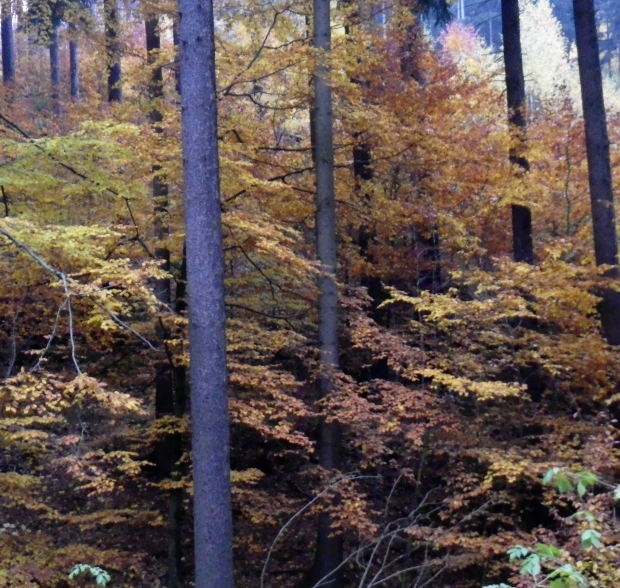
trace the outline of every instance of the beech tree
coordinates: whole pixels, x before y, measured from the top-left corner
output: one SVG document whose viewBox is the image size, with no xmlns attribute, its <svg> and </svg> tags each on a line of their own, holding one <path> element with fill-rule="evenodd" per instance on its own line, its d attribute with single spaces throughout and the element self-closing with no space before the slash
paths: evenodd
<svg viewBox="0 0 620 588">
<path fill-rule="evenodd" d="M 183 139 L 185 224 L 187 268 L 191 403 L 194 497 L 195 582 L 197 588 L 233 588 L 231 490 L 230 483 L 228 395 L 226 357 L 226 324 L 218 149 L 216 76 L 213 5 L 211 0 L 180 0 L 180 57 Z"/>
<path fill-rule="evenodd" d="M 620 276 L 618 265 L 618 249 L 609 141 L 604 100 L 594 0 L 573 0 L 576 39 L 585 131 L 595 256 L 596 264 L 609 266 L 605 273 L 608 278 L 615 279 Z M 604 333 L 609 343 L 613 345 L 620 345 L 620 292 L 606 286 L 601 292 L 602 302 L 598 305 Z"/>
<path fill-rule="evenodd" d="M 526 128 L 525 101 L 525 83 L 520 31 L 519 4 L 518 0 L 502 0 L 502 22 L 506 87 L 508 110 L 508 116 L 512 139 L 509 158 L 512 164 L 519 167 L 522 173 L 528 173 L 530 166 L 524 153 Z M 513 241 L 513 254 L 515 262 L 525 262 L 530 264 L 534 263 L 534 256 L 532 234 L 532 217 L 530 208 L 522 204 L 511 205 Z"/>
</svg>

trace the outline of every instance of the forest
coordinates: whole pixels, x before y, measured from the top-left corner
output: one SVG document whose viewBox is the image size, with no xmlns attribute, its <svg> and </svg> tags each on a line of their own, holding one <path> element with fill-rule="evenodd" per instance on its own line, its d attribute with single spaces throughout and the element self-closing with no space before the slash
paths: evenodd
<svg viewBox="0 0 620 588">
<path fill-rule="evenodd" d="M 615 588 L 620 585 L 620 276 L 614 193 L 620 186 L 620 12 L 615 0 L 180 0 L 1 0 L 0 169 L 0 561 L 0 588 L 104 586 L 134 588 Z"/>
</svg>

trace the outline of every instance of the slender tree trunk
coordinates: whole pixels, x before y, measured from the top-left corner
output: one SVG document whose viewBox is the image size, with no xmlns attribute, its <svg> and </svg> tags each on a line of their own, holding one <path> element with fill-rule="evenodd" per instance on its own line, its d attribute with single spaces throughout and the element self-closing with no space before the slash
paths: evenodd
<svg viewBox="0 0 620 588">
<path fill-rule="evenodd" d="M 606 265 L 611 267 L 606 273 L 607 277 L 616 278 L 620 275 L 618 265 L 618 250 L 609 142 L 603 94 L 602 81 L 594 3 L 594 0 L 573 0 L 578 58 L 584 118 L 592 215 L 595 258 L 597 265 Z M 600 294 L 602 299 L 599 305 L 599 312 L 604 333 L 610 345 L 620 345 L 620 293 L 606 287 Z"/>
<path fill-rule="evenodd" d="M 15 78 L 15 49 L 13 25 L 13 17 L 11 0 L 3 0 L 1 6 L 1 15 L 0 32 L 1 36 L 3 83 L 8 84 Z"/>
<path fill-rule="evenodd" d="M 213 9 L 212 0 L 180 0 L 180 63 L 183 110 L 183 148 L 189 318 L 190 371 L 194 490 L 195 588 L 233 588 L 231 491 L 230 482 L 230 449 L 226 358 L 226 330 L 223 246 L 222 242 L 217 127 L 217 105 Z"/>
<path fill-rule="evenodd" d="M 177 93 L 180 97 L 181 91 L 181 83 L 179 61 L 179 20 L 175 19 L 173 23 L 173 27 L 172 31 L 173 35 L 173 44 L 177 51 L 177 55 L 175 61 L 174 67 L 175 81 L 175 89 Z"/>
<path fill-rule="evenodd" d="M 59 99 L 60 101 L 60 86 L 61 82 L 60 67 L 60 55 L 58 33 L 58 29 L 55 27 L 50 39 L 49 51 L 51 83 L 51 95 L 56 113 L 59 114 L 60 108 Z"/>
<path fill-rule="evenodd" d="M 163 74 L 161 66 L 156 66 L 161 46 L 159 20 L 158 16 L 149 16 L 145 22 L 147 57 L 147 63 L 151 69 L 151 77 L 149 81 L 149 96 L 151 103 L 150 120 L 157 135 L 162 133 L 161 123 L 163 119 L 159 102 L 163 97 Z M 153 176 L 152 191 L 154 206 L 154 236 L 157 241 L 154 253 L 155 258 L 160 262 L 163 270 L 170 272 L 170 252 L 166 243 L 169 233 L 168 217 L 169 209 L 168 186 L 160 175 L 161 167 L 155 163 L 152 167 Z M 172 490 L 169 497 L 168 526 L 168 565 L 167 588 L 176 588 L 181 585 L 181 540 L 182 490 Z M 155 406 L 156 418 L 175 416 L 182 418 L 175 396 L 180 386 L 185 386 L 184 377 L 181 381 L 176 372 L 177 367 L 167 360 L 163 360 L 156 365 L 156 389 Z M 174 478 L 177 471 L 177 463 L 181 456 L 181 441 L 178 434 L 169 434 L 160 440 L 156 451 L 159 473 L 165 477 Z M 157 299 L 168 307 L 171 303 L 171 286 L 169 277 L 155 281 L 154 286 Z M 158 335 L 162 345 L 170 334 L 160 325 Z"/>
<path fill-rule="evenodd" d="M 329 84 L 329 67 L 324 58 L 331 48 L 330 0 L 313 0 L 314 23 L 313 36 L 314 47 L 321 52 L 314 80 L 313 138 L 316 173 L 316 211 L 317 250 L 322 274 L 319 280 L 319 340 L 322 374 L 319 384 L 321 397 L 328 397 L 334 389 L 334 378 L 339 359 L 338 332 L 338 289 L 336 276 L 337 260 L 337 240 L 334 168 L 332 94 Z M 314 574 L 318 580 L 322 580 L 321 586 L 341 587 L 341 574 L 336 571 L 343 559 L 343 543 L 340 537 L 332 536 L 331 521 L 328 513 L 322 513 L 319 518 Z M 335 473 L 341 468 L 341 432 L 339 423 L 323 420 L 320 431 L 319 462 L 324 469 Z"/>
<path fill-rule="evenodd" d="M 524 153 L 526 128 L 525 104 L 525 86 L 520 31 L 519 5 L 518 0 L 502 0 L 502 21 L 506 86 L 507 93 L 508 116 L 512 141 L 509 156 L 511 163 L 519 168 L 521 173 L 529 172 L 529 163 Z M 534 260 L 532 233 L 532 219 L 529 207 L 521 205 L 512 205 L 513 255 L 515 261 L 532 264 Z"/>
<path fill-rule="evenodd" d="M 118 11 L 118 0 L 104 0 L 105 36 L 107 63 L 107 72 L 108 102 L 120 102 L 122 99 L 121 78 L 122 74 L 121 63 L 120 22 Z"/>
<path fill-rule="evenodd" d="M 78 101 L 80 97 L 80 82 L 79 59 L 79 47 L 77 37 L 77 27 L 73 24 L 68 25 L 72 35 L 69 42 L 70 80 L 70 93 L 71 97 L 74 101 Z"/>
</svg>

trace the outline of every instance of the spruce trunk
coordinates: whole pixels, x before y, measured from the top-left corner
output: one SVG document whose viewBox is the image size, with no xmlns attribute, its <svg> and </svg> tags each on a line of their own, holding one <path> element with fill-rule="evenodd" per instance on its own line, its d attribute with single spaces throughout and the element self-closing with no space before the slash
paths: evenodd
<svg viewBox="0 0 620 588">
<path fill-rule="evenodd" d="M 512 144 L 510 148 L 509 157 L 511 164 L 519 169 L 521 174 L 529 171 L 529 162 L 525 156 L 526 119 L 525 114 L 525 86 L 520 31 L 519 5 L 518 0 L 502 0 L 502 18 L 506 88 L 509 124 Z M 513 248 L 514 261 L 532 264 L 534 260 L 532 232 L 532 216 L 528 206 L 513 204 L 511 208 L 512 216 Z"/>
<path fill-rule="evenodd" d="M 230 480 L 230 449 L 226 355 L 226 328 L 223 251 L 219 186 L 215 52 L 213 10 L 212 0 L 180 0 L 180 60 L 183 132 L 184 180 L 189 318 L 190 373 L 194 487 L 195 588 L 233 588 L 231 491 Z"/>
<path fill-rule="evenodd" d="M 620 275 L 618 267 L 618 250 L 609 142 L 603 92 L 598 36 L 595 14 L 594 0 L 573 0 L 578 58 L 584 119 L 592 216 L 595 257 L 596 264 L 610 266 L 605 274 L 608 278 L 617 279 Z M 610 288 L 604 288 L 600 293 L 602 300 L 599 305 L 599 313 L 604 333 L 610 345 L 620 345 L 620 293 Z"/>
</svg>

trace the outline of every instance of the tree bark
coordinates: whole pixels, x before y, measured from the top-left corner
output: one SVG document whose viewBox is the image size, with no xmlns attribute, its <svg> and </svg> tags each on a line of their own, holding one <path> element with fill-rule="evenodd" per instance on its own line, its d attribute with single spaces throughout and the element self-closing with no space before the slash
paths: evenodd
<svg viewBox="0 0 620 588">
<path fill-rule="evenodd" d="M 229 428 L 227 385 L 224 277 L 224 263 L 222 242 L 217 127 L 217 106 L 213 7 L 212 0 L 180 0 L 180 63 L 183 110 L 183 135 L 184 177 L 189 317 L 190 373 L 194 487 L 195 588 L 233 588 L 233 579 Z"/>
<path fill-rule="evenodd" d="M 58 30 L 55 26 L 53 32 L 51 35 L 49 49 L 50 66 L 51 86 L 52 91 L 51 95 L 56 113 L 59 114 L 60 104 L 59 105 L 60 95 L 60 85 L 61 81 L 60 68 L 60 55 L 58 35 Z"/>
<path fill-rule="evenodd" d="M 74 101 L 78 101 L 80 97 L 80 82 L 79 59 L 79 47 L 77 39 L 77 28 L 74 24 L 70 24 L 69 28 L 72 34 L 72 37 L 69 42 L 70 80 L 70 93 L 71 97 Z"/>
<path fill-rule="evenodd" d="M 313 0 L 314 23 L 313 36 L 313 45 L 319 52 L 318 63 L 314 79 L 314 103 L 312 116 L 314 157 L 316 169 L 316 233 L 318 258 L 321 266 L 321 275 L 319 279 L 319 342 L 322 373 L 319 383 L 321 397 L 325 398 L 333 392 L 335 372 L 338 368 L 339 355 L 338 336 L 338 290 L 336 274 L 337 262 L 337 240 L 334 166 L 332 94 L 329 82 L 330 69 L 325 59 L 331 48 L 330 0 Z M 341 537 L 331 535 L 331 519 L 328 513 L 322 513 L 319 518 L 314 575 L 321 584 L 335 588 L 341 586 L 341 575 L 337 570 L 343 559 L 343 545 Z M 335 474 L 341 467 L 341 432 L 339 423 L 323 420 L 320 426 L 319 453 L 320 466 Z"/>
<path fill-rule="evenodd" d="M 620 274 L 618 266 L 618 250 L 609 142 L 604 102 L 594 0 L 573 0 L 578 59 L 585 130 L 595 255 L 596 264 L 610 266 L 605 275 L 610 278 L 618 278 Z M 620 345 L 620 292 L 605 287 L 600 293 L 602 300 L 598 307 L 604 333 L 610 345 Z"/>
<path fill-rule="evenodd" d="M 105 39 L 107 62 L 107 78 L 108 102 L 120 102 L 122 99 L 121 76 L 122 78 L 121 56 L 120 31 L 120 21 L 118 13 L 118 0 L 104 0 L 103 6 L 104 10 L 105 28 Z"/>
<path fill-rule="evenodd" d="M 151 70 L 148 90 L 151 103 L 149 119 L 157 136 L 162 132 L 161 124 L 163 117 L 158 103 L 163 97 L 163 74 L 161 66 L 157 65 L 161 43 L 159 17 L 151 15 L 145 20 L 145 29 L 147 56 L 147 63 Z M 161 269 L 170 272 L 170 252 L 166 242 L 169 235 L 168 215 L 169 211 L 168 184 L 160 177 L 161 167 L 156 163 L 152 167 L 153 174 L 152 189 L 154 216 L 153 227 L 156 244 L 154 252 L 155 259 L 161 262 Z M 176 393 L 186 382 L 176 373 L 179 368 L 166 359 L 162 359 L 156 366 L 156 383 L 155 408 L 156 418 L 175 416 L 180 419 L 183 413 L 179 409 Z M 167 588 L 178 588 L 182 583 L 181 543 L 182 490 L 171 490 L 169 498 L 168 523 L 168 559 Z M 181 456 L 181 440 L 179 434 L 168 434 L 159 440 L 156 452 L 158 470 L 161 475 L 168 478 L 174 478 L 178 473 L 177 463 Z M 171 303 L 171 282 L 169 277 L 154 281 L 153 285 L 157 299 L 168 307 Z M 161 324 L 158 329 L 158 337 L 163 347 L 170 335 Z"/>
<path fill-rule="evenodd" d="M 510 148 L 509 158 L 512 165 L 517 167 L 521 173 L 527 173 L 530 167 L 529 162 L 525 156 L 526 119 L 525 114 L 525 86 L 520 31 L 519 5 L 518 0 L 502 0 L 502 22 L 504 49 L 505 74 L 507 95 L 508 115 L 512 144 Z M 534 257 L 532 233 L 532 217 L 529 207 L 522 205 L 512 205 L 513 257 L 515 262 L 524 262 L 530 264 L 534 263 Z"/>
<path fill-rule="evenodd" d="M 15 78 L 15 49 L 13 23 L 13 17 L 11 0 L 3 0 L 1 7 L 2 12 L 1 19 L 0 29 L 2 52 L 2 61 L 3 83 L 8 84 Z"/>
</svg>

